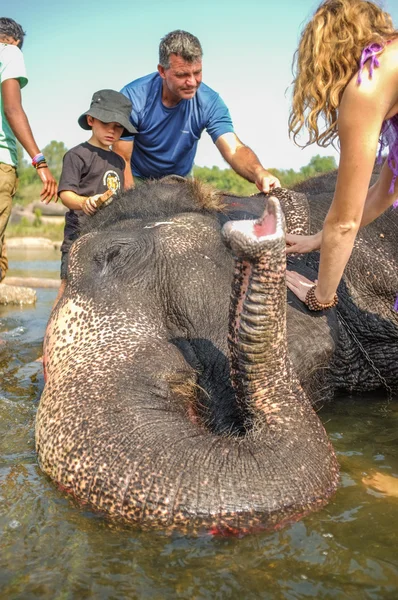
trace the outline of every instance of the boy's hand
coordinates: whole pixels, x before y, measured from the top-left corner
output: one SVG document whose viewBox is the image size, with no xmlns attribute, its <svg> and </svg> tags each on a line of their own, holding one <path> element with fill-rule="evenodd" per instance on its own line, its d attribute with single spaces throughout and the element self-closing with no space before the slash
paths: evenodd
<svg viewBox="0 0 398 600">
<path fill-rule="evenodd" d="M 89 216 L 93 216 L 96 212 L 97 211 L 96 200 L 101 197 L 101 193 L 96 195 L 88 197 L 83 200 L 82 207 L 83 212 Z"/>
</svg>

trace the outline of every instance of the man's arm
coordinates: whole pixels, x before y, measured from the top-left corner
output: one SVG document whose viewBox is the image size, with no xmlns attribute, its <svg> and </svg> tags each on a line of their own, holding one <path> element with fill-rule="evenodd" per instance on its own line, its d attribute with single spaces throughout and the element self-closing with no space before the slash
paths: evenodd
<svg viewBox="0 0 398 600">
<path fill-rule="evenodd" d="M 131 159 L 133 151 L 134 145 L 134 141 L 127 141 L 119 140 L 118 142 L 114 143 L 112 147 L 113 151 L 120 155 L 124 159 L 125 163 L 124 177 L 125 183 L 124 189 L 134 188 L 134 179 L 132 174 L 131 165 Z"/>
<path fill-rule="evenodd" d="M 1 83 L 1 94 L 5 116 L 14 134 L 31 158 L 32 158 L 41 152 L 33 136 L 27 116 L 22 107 L 21 95 L 19 81 L 16 79 L 7 79 Z M 54 197 L 57 202 L 57 184 L 48 167 L 36 169 L 43 184 L 41 195 L 41 200 L 48 204 Z"/>
<path fill-rule="evenodd" d="M 259 190 L 266 193 L 275 188 L 280 186 L 279 180 L 265 169 L 261 164 L 258 158 L 252 150 L 241 142 L 235 133 L 230 132 L 220 136 L 215 143 L 222 156 L 235 172 L 252 183 L 255 183 Z"/>
</svg>

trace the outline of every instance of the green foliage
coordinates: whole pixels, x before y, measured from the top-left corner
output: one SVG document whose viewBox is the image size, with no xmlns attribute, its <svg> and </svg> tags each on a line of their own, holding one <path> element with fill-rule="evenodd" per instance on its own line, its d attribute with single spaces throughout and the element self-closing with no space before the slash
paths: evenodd
<svg viewBox="0 0 398 600">
<path fill-rule="evenodd" d="M 36 171 L 24 157 L 22 146 L 17 143 L 18 161 L 18 189 L 13 202 L 24 206 L 32 202 L 40 199 L 40 192 L 42 188 L 42 183 Z M 54 177 L 58 181 L 61 174 L 63 157 L 67 150 L 66 145 L 62 142 L 53 141 L 43 148 L 43 153 L 46 158 L 49 167 Z"/>
<path fill-rule="evenodd" d="M 64 223 L 42 223 L 35 226 L 34 223 L 30 223 L 28 219 L 23 217 L 18 223 L 9 223 L 7 227 L 6 236 L 7 238 L 18 237 L 44 237 L 55 241 L 59 241 L 63 239 Z"/>
<path fill-rule="evenodd" d="M 35 218 L 34 219 L 33 224 L 32 222 L 33 227 L 37 228 L 41 227 L 42 223 L 42 218 L 41 220 L 42 215 L 42 211 L 38 208 L 37 207 L 34 211 Z"/>
<path fill-rule="evenodd" d="M 193 171 L 194 176 L 210 184 L 215 188 L 235 194 L 243 196 L 254 194 L 258 192 L 257 187 L 253 184 L 248 182 L 229 168 L 222 170 L 215 166 L 211 168 L 195 166 Z M 307 179 L 336 169 L 337 167 L 334 157 L 323 157 L 316 155 L 310 160 L 309 164 L 303 167 L 297 172 L 292 169 L 282 170 L 270 168 L 269 171 L 279 179 L 283 187 L 289 188 Z"/>
<path fill-rule="evenodd" d="M 67 150 L 67 149 L 64 143 L 53 140 L 48 145 L 43 148 L 43 153 L 46 159 L 48 165 L 54 177 L 58 181 L 60 177 L 62 169 L 63 158 Z"/>
<path fill-rule="evenodd" d="M 331 156 L 327 157 L 322 157 L 318 155 L 312 157 L 308 165 L 304 166 L 297 172 L 292 169 L 286 170 L 269 169 L 280 181 L 282 186 L 286 188 L 290 188 L 303 181 L 321 174 L 324 173 L 335 170 L 337 167 L 335 158 Z"/>
<path fill-rule="evenodd" d="M 25 206 L 31 203 L 31 202 L 40 200 L 40 194 L 42 187 L 41 182 L 37 176 L 35 171 L 32 167 L 33 176 L 35 178 L 33 182 L 29 181 L 29 177 L 25 178 L 23 174 L 20 173 L 20 169 L 18 167 L 18 188 L 12 203 Z"/>
<path fill-rule="evenodd" d="M 257 187 L 239 176 L 231 168 L 221 169 L 215 166 L 211 168 L 195 166 L 193 170 L 194 176 L 208 183 L 217 189 L 241 196 L 248 196 L 258 192 Z M 14 202 L 25 206 L 30 203 L 40 199 L 40 193 L 42 185 L 36 171 L 24 157 L 22 146 L 18 145 L 18 173 L 19 183 Z M 310 160 L 309 164 L 303 167 L 297 172 L 292 169 L 284 170 L 270 168 L 269 171 L 279 179 L 283 187 L 290 188 L 302 181 L 337 168 L 334 157 L 323 157 L 316 155 Z M 22 219 L 20 223 L 14 225 L 8 224 L 7 233 L 10 237 L 28 235 L 49 237 L 54 240 L 63 239 L 63 225 L 48 225 L 42 222 L 40 208 L 35 213 L 35 218 L 32 224 L 28 223 L 26 219 Z M 45 156 L 51 171 L 58 181 L 61 173 L 63 157 L 67 150 L 64 143 L 53 140 L 42 150 Z"/>
<path fill-rule="evenodd" d="M 335 170 L 337 167 L 334 157 L 322 157 L 319 155 L 315 155 L 310 161 L 308 165 L 301 168 L 299 172 L 303 174 L 305 180 L 318 175 Z"/>
<path fill-rule="evenodd" d="M 231 169 L 226 169 L 222 170 L 215 166 L 211 168 L 205 167 L 199 167 L 195 166 L 193 170 L 194 177 L 211 184 L 215 188 L 235 194 L 243 196 L 247 196 L 258 192 L 257 186 L 247 181 L 238 175 Z"/>
</svg>

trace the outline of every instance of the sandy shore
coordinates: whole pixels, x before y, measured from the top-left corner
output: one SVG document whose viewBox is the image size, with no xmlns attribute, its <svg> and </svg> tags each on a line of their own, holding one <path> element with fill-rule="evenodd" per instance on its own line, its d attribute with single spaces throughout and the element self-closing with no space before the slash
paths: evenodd
<svg viewBox="0 0 398 600">
<path fill-rule="evenodd" d="M 63 241 L 55 241 L 48 238 L 38 237 L 14 237 L 10 238 L 6 237 L 6 244 L 8 249 L 15 248 L 23 248 L 46 249 L 59 249 Z"/>
</svg>

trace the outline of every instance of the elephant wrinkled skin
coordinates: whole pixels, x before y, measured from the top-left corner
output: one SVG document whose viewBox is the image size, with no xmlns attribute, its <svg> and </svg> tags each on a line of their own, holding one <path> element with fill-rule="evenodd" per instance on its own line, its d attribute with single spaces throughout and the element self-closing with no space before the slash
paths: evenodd
<svg viewBox="0 0 398 600">
<path fill-rule="evenodd" d="M 66 292 L 53 311 L 46 332 L 44 358 L 47 380 L 39 406 L 36 424 L 36 445 L 41 469 L 77 498 L 109 516 L 146 527 L 177 528 L 184 531 L 241 532 L 278 527 L 326 504 L 338 485 L 338 468 L 333 449 L 307 395 L 315 402 L 328 390 L 340 387 L 342 365 L 341 326 L 335 311 L 315 316 L 290 298 L 286 330 L 286 305 L 284 220 L 277 200 L 260 196 L 244 200 L 223 196 L 224 208 L 220 210 L 220 196 L 203 189 L 197 182 L 176 182 L 171 179 L 142 185 L 128 192 L 89 220 L 87 231 L 72 247 Z M 279 194 L 290 229 L 306 231 L 310 223 L 305 197 L 282 190 Z M 294 267 L 311 274 L 307 259 L 293 258 Z M 246 220 L 251 216 L 263 213 L 257 221 Z"/>
</svg>

